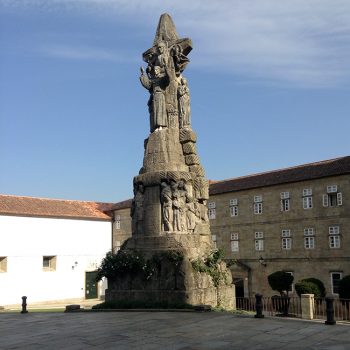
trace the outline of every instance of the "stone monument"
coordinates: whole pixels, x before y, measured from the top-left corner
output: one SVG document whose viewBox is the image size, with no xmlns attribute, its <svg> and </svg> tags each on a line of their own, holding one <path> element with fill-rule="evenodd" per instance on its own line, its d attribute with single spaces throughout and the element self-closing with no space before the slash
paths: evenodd
<svg viewBox="0 0 350 350">
<path fill-rule="evenodd" d="M 196 149 L 196 135 L 191 126 L 190 96 L 187 80 L 182 74 L 189 62 L 188 55 L 192 49 L 192 41 L 187 38 L 181 39 L 177 34 L 172 18 L 167 14 L 163 14 L 160 18 L 153 46 L 141 55 L 148 66 L 145 69 L 141 67 L 140 83 L 149 93 L 148 108 L 150 123 L 150 133 L 144 144 L 144 154 L 143 165 L 138 175 L 133 179 L 134 195 L 131 212 L 132 220 L 132 236 L 123 246 L 119 254 L 124 255 L 126 263 L 135 266 L 126 272 L 108 279 L 107 301 L 115 300 L 120 301 L 124 300 L 144 302 L 155 301 L 167 303 L 205 304 L 232 309 L 234 302 L 234 292 L 231 275 L 225 264 L 220 260 L 211 240 L 210 227 L 207 213 L 208 183 Z M 142 260 L 142 265 L 135 263 Z"/>
</svg>

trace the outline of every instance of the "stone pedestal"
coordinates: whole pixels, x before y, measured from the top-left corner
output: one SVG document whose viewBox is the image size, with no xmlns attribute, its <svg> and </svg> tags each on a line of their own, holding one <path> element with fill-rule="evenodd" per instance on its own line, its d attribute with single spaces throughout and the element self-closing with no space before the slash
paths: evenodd
<svg viewBox="0 0 350 350">
<path fill-rule="evenodd" d="M 312 320 L 314 317 L 314 294 L 301 294 L 301 302 L 302 318 L 305 319 Z"/>
</svg>

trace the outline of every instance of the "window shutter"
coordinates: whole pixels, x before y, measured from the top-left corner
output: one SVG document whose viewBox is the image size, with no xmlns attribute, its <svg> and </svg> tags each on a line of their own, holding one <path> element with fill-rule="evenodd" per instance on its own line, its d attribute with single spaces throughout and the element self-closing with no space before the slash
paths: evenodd
<svg viewBox="0 0 350 350">
<path fill-rule="evenodd" d="M 324 207 L 328 207 L 329 203 L 328 205 L 328 194 L 324 194 L 323 197 L 323 205 Z"/>
<path fill-rule="evenodd" d="M 338 192 L 340 193 L 337 193 L 337 205 L 340 206 L 342 205 L 342 193 Z"/>
</svg>

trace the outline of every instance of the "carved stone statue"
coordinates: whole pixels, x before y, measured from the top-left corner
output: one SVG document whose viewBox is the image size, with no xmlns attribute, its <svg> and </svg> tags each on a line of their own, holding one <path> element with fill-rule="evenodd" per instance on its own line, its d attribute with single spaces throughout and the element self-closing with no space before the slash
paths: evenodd
<svg viewBox="0 0 350 350">
<path fill-rule="evenodd" d="M 190 39 L 179 39 L 170 16 L 162 16 L 159 24 L 154 42 L 152 47 L 143 53 L 143 59 L 147 64 L 146 72 L 142 67 L 140 79 L 141 83 L 151 94 L 148 104 L 150 115 L 150 132 L 158 131 L 165 127 L 179 128 L 179 109 L 182 105 L 182 124 L 186 126 L 190 125 L 189 116 L 189 91 L 187 85 L 186 79 L 182 78 L 181 74 L 190 60 L 186 57 L 193 47 Z"/>
<path fill-rule="evenodd" d="M 179 120 L 180 128 L 189 127 L 190 125 L 190 101 L 189 90 L 186 78 L 182 77 L 180 83 L 178 87 L 178 91 L 179 113 Z"/>
</svg>

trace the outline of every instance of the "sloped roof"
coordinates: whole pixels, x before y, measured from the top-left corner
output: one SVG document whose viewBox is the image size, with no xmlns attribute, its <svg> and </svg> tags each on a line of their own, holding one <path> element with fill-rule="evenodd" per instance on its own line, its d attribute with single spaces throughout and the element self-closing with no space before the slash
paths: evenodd
<svg viewBox="0 0 350 350">
<path fill-rule="evenodd" d="M 336 175 L 349 174 L 350 172 L 350 156 L 342 157 L 293 167 L 240 177 L 219 181 L 210 181 L 210 187 L 209 191 L 211 195 L 242 190 L 288 183 L 309 180 Z"/>
<path fill-rule="evenodd" d="M 29 216 L 50 217 L 54 217 L 75 218 L 84 219 L 107 220 L 111 220 L 111 216 L 107 214 L 113 205 L 112 203 L 104 203 L 84 201 L 50 199 L 8 195 L 0 195 L 0 215 L 7 215 Z"/>
</svg>

